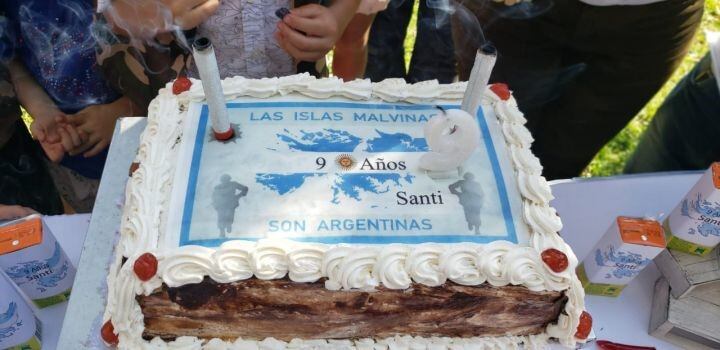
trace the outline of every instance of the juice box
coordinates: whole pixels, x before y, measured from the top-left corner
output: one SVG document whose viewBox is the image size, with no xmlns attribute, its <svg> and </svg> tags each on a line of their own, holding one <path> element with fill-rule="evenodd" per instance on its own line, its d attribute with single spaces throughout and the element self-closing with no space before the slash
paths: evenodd
<svg viewBox="0 0 720 350">
<path fill-rule="evenodd" d="M 668 242 L 667 247 L 674 250 L 696 255 L 703 256 L 707 254 L 720 243 L 720 162 L 716 162 L 709 168 L 687 194 L 684 198 L 668 216 L 663 223 Z"/>
<path fill-rule="evenodd" d="M 640 273 L 666 246 L 665 238 L 662 227 L 658 221 L 638 218 L 624 217 L 620 216 L 610 227 L 601 239 L 577 268 L 577 274 L 587 294 L 615 297 L 619 296 L 626 285 Z"/>
<path fill-rule="evenodd" d="M 41 350 L 41 324 L 34 315 L 30 307 L 16 290 L 11 282 L 4 276 L 0 275 L 0 317 L 0 349 L 19 350 Z"/>
<path fill-rule="evenodd" d="M 65 301 L 69 298 L 75 275 L 75 269 L 47 226 L 39 215 L 32 215 L 27 217 L 4 224 L 0 228 L 0 267 L 28 298 L 40 308 L 50 306 Z"/>
</svg>

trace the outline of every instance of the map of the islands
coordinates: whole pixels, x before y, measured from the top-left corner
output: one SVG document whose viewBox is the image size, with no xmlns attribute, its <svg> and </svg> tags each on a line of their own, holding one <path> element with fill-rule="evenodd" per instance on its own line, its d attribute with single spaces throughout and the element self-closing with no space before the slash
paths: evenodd
<svg viewBox="0 0 720 350">
<path fill-rule="evenodd" d="M 283 129 L 283 133 L 276 134 L 279 140 L 287 144 L 291 150 L 306 152 L 352 152 L 360 143 L 362 139 L 343 130 L 329 129 L 330 128 L 312 132 L 300 130 L 298 134 L 293 133 L 287 129 Z"/>
<path fill-rule="evenodd" d="M 283 132 L 276 135 L 278 140 L 286 144 L 290 150 L 304 152 L 354 152 L 358 146 L 364 142 L 365 146 L 363 151 L 371 153 L 386 152 L 425 152 L 429 150 L 428 146 L 424 138 L 415 138 L 406 133 L 389 133 L 374 129 L 376 135 L 366 139 L 356 136 L 345 130 L 327 128 L 315 131 L 300 130 L 296 133 L 283 128 Z"/>
<path fill-rule="evenodd" d="M 337 174 L 331 174 L 334 178 L 329 187 L 333 195 L 331 203 L 340 205 L 342 197 L 344 197 L 358 201 L 362 201 L 362 194 L 381 194 L 390 192 L 392 190 L 401 190 L 405 184 L 412 184 L 414 176 L 410 174 L 390 173 L 339 173 Z M 319 177 L 323 177 L 329 174 L 324 173 L 297 173 L 285 174 L 264 173 L 256 175 L 256 181 L 266 189 L 274 192 L 281 196 L 289 194 L 303 186 L 308 178 Z"/>
<path fill-rule="evenodd" d="M 327 175 L 324 173 L 300 173 L 284 174 L 262 173 L 256 175 L 256 181 L 267 189 L 271 190 L 277 193 L 281 196 L 293 192 L 302 186 L 307 178 Z"/>
</svg>

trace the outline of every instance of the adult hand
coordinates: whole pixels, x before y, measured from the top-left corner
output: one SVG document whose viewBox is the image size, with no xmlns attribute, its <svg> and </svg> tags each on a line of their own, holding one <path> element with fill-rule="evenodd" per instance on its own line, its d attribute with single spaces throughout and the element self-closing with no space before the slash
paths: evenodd
<svg viewBox="0 0 720 350">
<path fill-rule="evenodd" d="M 115 30 L 124 34 L 143 39 L 151 39 L 160 34 L 170 32 L 177 28 L 185 30 L 197 27 L 217 10 L 220 0 L 114 0 L 103 13 L 105 17 Z"/>
<path fill-rule="evenodd" d="M 303 61 L 315 61 L 325 56 L 326 53 L 332 49 L 335 43 L 343 33 L 344 25 L 341 29 L 341 24 L 339 20 L 329 8 L 315 4 L 311 4 L 295 8 L 278 23 L 275 37 L 279 45 L 292 56 L 297 59 Z"/>
<path fill-rule="evenodd" d="M 37 213 L 37 212 L 30 208 L 24 207 L 17 205 L 6 205 L 0 204 L 0 220 L 11 220 Z"/>
</svg>

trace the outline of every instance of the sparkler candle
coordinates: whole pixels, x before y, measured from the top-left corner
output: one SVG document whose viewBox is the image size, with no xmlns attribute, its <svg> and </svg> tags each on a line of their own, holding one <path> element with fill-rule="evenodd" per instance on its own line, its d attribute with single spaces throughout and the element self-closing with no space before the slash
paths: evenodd
<svg viewBox="0 0 720 350">
<path fill-rule="evenodd" d="M 69 298 L 75 275 L 75 269 L 47 226 L 39 215 L 32 215 L 25 218 L 10 222 L 0 227 L 0 267 L 25 294 L 29 298 L 39 307 L 42 308 L 62 302 Z"/>
<path fill-rule="evenodd" d="M 15 289 L 10 281 L 0 274 L 0 348 L 10 350 L 41 350 L 41 336 L 40 332 L 41 328 L 30 307 Z"/>
<path fill-rule="evenodd" d="M 216 58 L 212 44 L 209 39 L 203 37 L 195 40 L 193 44 L 193 56 L 200 76 L 208 107 L 213 131 L 216 139 L 223 141 L 228 140 L 235 135 L 229 121 L 229 117 L 222 88 L 220 75 Z"/>
<path fill-rule="evenodd" d="M 476 111 L 480 103 L 488 83 L 497 58 L 497 50 L 491 42 L 486 42 L 477 53 L 465 93 L 462 102 L 461 109 L 473 115 Z"/>
</svg>

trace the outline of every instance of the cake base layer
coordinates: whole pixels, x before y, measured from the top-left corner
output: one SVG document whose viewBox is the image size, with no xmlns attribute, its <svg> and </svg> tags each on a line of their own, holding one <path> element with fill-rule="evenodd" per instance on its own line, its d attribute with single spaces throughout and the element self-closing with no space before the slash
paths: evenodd
<svg viewBox="0 0 720 350">
<path fill-rule="evenodd" d="M 414 283 L 408 290 L 393 290 L 382 288 L 372 292 L 356 291 L 332 291 L 325 288 L 323 282 L 307 283 L 296 283 L 286 279 L 265 281 L 254 278 L 233 283 L 220 284 L 206 278 L 202 283 L 173 288 L 163 287 L 151 295 L 136 297 L 143 312 L 145 324 L 144 338 L 160 337 L 167 340 L 182 336 L 194 336 L 207 339 L 216 338 L 232 341 L 237 338 L 262 339 L 269 337 L 287 341 L 297 338 L 306 339 L 381 338 L 398 335 L 456 337 L 480 337 L 541 334 L 550 322 L 556 321 L 567 300 L 563 292 L 533 292 L 524 287 L 516 286 L 495 287 L 485 284 L 478 286 L 463 286 L 449 282 L 436 288 Z"/>
</svg>

